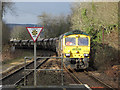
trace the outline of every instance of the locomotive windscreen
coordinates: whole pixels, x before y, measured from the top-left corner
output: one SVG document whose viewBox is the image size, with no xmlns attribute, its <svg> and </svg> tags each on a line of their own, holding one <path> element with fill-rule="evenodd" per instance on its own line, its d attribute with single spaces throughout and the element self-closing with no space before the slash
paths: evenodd
<svg viewBox="0 0 120 90">
<path fill-rule="evenodd" d="M 81 38 L 78 38 L 78 45 L 83 46 L 88 46 L 88 38 L 86 37 L 87 38 L 83 37 L 79 37 Z"/>
<path fill-rule="evenodd" d="M 65 43 L 66 45 L 71 46 L 76 45 L 76 38 L 65 38 Z"/>
</svg>

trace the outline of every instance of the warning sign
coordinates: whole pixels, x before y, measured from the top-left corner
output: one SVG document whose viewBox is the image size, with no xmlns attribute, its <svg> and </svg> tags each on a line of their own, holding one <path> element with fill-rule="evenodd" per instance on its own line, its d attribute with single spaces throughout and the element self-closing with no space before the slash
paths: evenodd
<svg viewBox="0 0 120 90">
<path fill-rule="evenodd" d="M 26 27 L 26 28 L 34 42 L 35 42 L 40 34 L 41 30 L 42 32 L 43 27 Z"/>
</svg>

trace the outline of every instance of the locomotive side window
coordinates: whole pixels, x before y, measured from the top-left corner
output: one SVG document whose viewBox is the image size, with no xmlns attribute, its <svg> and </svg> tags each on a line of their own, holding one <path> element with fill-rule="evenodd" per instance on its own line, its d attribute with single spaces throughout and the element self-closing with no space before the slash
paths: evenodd
<svg viewBox="0 0 120 90">
<path fill-rule="evenodd" d="M 78 45 L 83 46 L 88 46 L 88 38 L 87 37 L 85 38 L 78 38 Z"/>
<path fill-rule="evenodd" d="M 76 38 L 65 38 L 65 45 L 71 46 L 76 45 Z"/>
</svg>

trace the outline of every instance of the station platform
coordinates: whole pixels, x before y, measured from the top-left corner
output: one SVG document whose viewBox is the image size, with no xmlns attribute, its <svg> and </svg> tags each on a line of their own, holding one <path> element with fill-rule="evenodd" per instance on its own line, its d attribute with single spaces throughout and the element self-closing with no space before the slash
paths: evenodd
<svg viewBox="0 0 120 90">
<path fill-rule="evenodd" d="M 86 84 L 73 84 L 75 85 L 63 86 L 35 86 L 37 87 L 31 86 L 17 87 L 12 86 L 12 87 L 10 86 L 6 87 L 8 86 L 4 86 L 3 85 L 2 90 L 18 90 L 19 87 L 19 90 L 93 90 Z"/>
</svg>

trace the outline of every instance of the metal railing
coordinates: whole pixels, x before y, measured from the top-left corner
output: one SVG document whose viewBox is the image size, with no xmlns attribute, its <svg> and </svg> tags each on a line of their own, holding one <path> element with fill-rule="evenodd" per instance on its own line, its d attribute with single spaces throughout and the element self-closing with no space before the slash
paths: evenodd
<svg viewBox="0 0 120 90">
<path fill-rule="evenodd" d="M 27 60 L 31 60 L 32 59 L 32 57 L 26 57 L 24 58 L 24 69 L 25 71 L 34 71 L 35 73 L 37 73 L 36 71 L 61 71 L 61 84 L 63 86 L 65 84 L 63 83 L 63 55 L 61 55 L 61 57 L 37 57 L 37 59 L 61 59 L 61 68 L 60 69 L 38 69 L 34 67 L 34 69 L 28 69 L 26 68 L 26 62 Z M 36 83 L 36 80 L 37 80 L 37 76 L 34 74 L 34 83 Z M 26 75 L 25 75 L 25 77 L 24 77 L 24 87 L 26 85 Z M 33 86 L 37 86 L 37 84 Z M 25 74 L 26 74 L 26 73 Z"/>
</svg>

